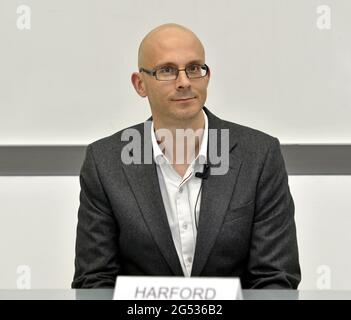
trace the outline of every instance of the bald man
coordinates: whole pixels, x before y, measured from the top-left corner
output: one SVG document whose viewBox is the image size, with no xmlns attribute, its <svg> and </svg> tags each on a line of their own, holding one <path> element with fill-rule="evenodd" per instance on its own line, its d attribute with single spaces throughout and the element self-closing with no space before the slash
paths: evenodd
<svg viewBox="0 0 351 320">
<path fill-rule="evenodd" d="M 166 24 L 158 27 L 147 34 L 140 44 L 138 56 L 138 72 L 132 73 L 131 80 L 138 95 L 148 99 L 152 116 L 148 120 L 90 144 L 87 148 L 80 175 L 81 188 L 77 230 L 75 272 L 71 288 L 93 288 L 114 287 L 118 275 L 239 277 L 243 288 L 297 288 L 300 281 L 300 272 L 294 215 L 294 203 L 289 190 L 287 174 L 278 139 L 257 130 L 219 119 L 204 106 L 210 77 L 210 68 L 206 65 L 204 48 L 200 40 L 191 30 L 176 24 Z"/>
</svg>

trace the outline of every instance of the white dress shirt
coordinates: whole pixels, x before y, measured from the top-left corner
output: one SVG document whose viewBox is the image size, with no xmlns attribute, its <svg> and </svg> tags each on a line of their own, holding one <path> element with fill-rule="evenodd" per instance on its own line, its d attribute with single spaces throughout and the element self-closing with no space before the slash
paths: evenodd
<svg viewBox="0 0 351 320">
<path fill-rule="evenodd" d="M 195 177 L 195 172 L 202 172 L 207 158 L 208 126 L 208 120 L 204 111 L 205 126 L 202 140 L 197 157 L 192 161 L 183 177 L 180 176 L 173 167 L 171 163 L 163 153 L 158 144 L 155 136 L 153 122 L 151 128 L 151 134 L 153 150 L 153 154 L 157 169 L 158 178 L 164 205 L 173 240 L 184 275 L 189 277 L 191 273 L 195 249 L 197 231 L 194 213 L 196 201 L 198 197 L 196 208 L 196 218 L 198 224 L 201 201 L 201 192 L 200 190 L 202 179 Z"/>
</svg>

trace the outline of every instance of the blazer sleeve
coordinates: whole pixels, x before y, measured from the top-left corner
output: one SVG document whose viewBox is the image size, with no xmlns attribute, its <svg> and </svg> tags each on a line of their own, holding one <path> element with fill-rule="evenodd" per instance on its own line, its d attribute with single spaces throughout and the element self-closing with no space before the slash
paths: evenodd
<svg viewBox="0 0 351 320">
<path fill-rule="evenodd" d="M 296 232 L 294 217 L 295 206 L 288 185 L 288 178 L 283 157 L 280 148 L 280 144 L 278 139 L 274 138 L 273 142 L 267 153 L 257 186 L 256 197 L 255 216 L 252 231 L 252 240 L 248 263 L 248 272 L 244 286 L 249 288 L 284 289 L 296 289 L 301 279 Z"/>
<path fill-rule="evenodd" d="M 72 284 L 72 288 L 113 288 L 120 269 L 120 265 L 118 261 L 118 249 L 117 245 L 118 233 L 118 226 L 102 184 L 99 175 L 94 158 L 92 145 L 88 145 L 86 152 L 85 159 L 80 172 L 80 204 L 78 212 L 78 218 L 75 253 L 75 272 Z"/>
</svg>

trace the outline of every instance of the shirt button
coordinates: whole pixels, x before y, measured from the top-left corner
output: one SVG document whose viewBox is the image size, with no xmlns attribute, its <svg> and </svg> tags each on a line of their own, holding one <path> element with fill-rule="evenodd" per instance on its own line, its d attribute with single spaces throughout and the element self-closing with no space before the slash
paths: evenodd
<svg viewBox="0 0 351 320">
<path fill-rule="evenodd" d="M 183 225 L 183 229 L 187 230 L 185 229 L 187 229 L 187 224 L 185 222 Z"/>
<path fill-rule="evenodd" d="M 179 193 L 182 193 L 183 192 L 183 188 L 181 188 L 183 187 L 179 188 Z"/>
<path fill-rule="evenodd" d="M 191 257 L 187 257 L 189 258 L 187 259 L 190 264 L 192 262 L 192 258 Z"/>
</svg>

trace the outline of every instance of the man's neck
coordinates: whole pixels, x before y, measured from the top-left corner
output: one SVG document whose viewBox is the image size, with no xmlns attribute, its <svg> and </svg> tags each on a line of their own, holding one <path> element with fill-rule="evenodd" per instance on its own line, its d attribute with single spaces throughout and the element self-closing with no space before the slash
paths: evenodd
<svg viewBox="0 0 351 320">
<path fill-rule="evenodd" d="M 205 123 L 205 118 L 202 110 L 197 116 L 189 121 L 181 121 L 178 123 L 166 124 L 160 121 L 154 121 L 154 129 L 156 133 L 156 138 L 158 142 L 162 144 L 164 148 L 163 151 L 165 155 L 172 163 L 175 169 L 180 173 L 179 170 L 183 172 L 193 160 L 197 157 L 204 133 Z M 171 135 L 171 139 L 164 139 L 164 130 Z M 162 134 L 158 135 L 157 129 Z"/>
<path fill-rule="evenodd" d="M 205 124 L 204 111 L 201 110 L 194 118 L 190 119 L 183 119 L 175 121 L 173 120 L 170 121 L 153 118 L 154 128 L 155 130 L 162 129 L 166 129 L 170 131 L 175 134 L 177 129 L 191 129 L 194 131 L 204 128 Z"/>
</svg>

